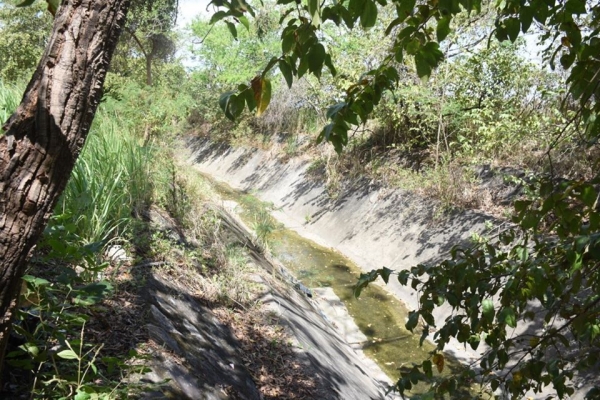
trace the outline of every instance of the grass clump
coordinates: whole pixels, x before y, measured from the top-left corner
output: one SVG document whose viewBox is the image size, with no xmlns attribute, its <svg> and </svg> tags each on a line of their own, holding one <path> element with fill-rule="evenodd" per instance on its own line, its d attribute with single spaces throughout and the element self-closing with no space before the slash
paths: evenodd
<svg viewBox="0 0 600 400">
<path fill-rule="evenodd" d="M 58 213 L 71 216 L 83 243 L 106 242 L 111 239 L 116 239 L 125 235 L 132 218 L 152 202 L 154 187 L 153 175 L 159 167 L 155 161 L 158 157 L 158 149 L 151 145 L 145 145 L 135 135 L 120 124 L 118 115 L 111 115 L 105 110 L 100 110 L 82 154 L 76 164 L 71 177 L 57 208 Z"/>
<path fill-rule="evenodd" d="M 16 109 L 21 100 L 23 92 L 22 87 L 23 89 L 24 85 L 16 84 L 10 84 L 3 82 L 0 78 L 0 125 L 4 124 L 10 116 Z M 0 128 L 0 134 L 3 134 L 3 132 Z"/>
</svg>

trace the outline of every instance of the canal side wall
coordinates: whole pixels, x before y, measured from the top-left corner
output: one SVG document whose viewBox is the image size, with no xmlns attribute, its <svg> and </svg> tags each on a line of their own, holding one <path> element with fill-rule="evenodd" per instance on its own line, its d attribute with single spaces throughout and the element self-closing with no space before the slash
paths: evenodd
<svg viewBox="0 0 600 400">
<path fill-rule="evenodd" d="M 485 231 L 485 221 L 490 219 L 482 214 L 467 211 L 440 218 L 435 215 L 436 206 L 433 201 L 422 198 L 404 190 L 385 188 L 367 181 L 357 182 L 334 199 L 329 196 L 325 187 L 319 180 L 314 178 L 314 171 L 308 172 L 309 162 L 299 159 L 283 161 L 268 152 L 256 149 L 234 148 L 225 145 L 212 143 L 202 138 L 191 138 L 186 142 L 191 154 L 189 161 L 198 171 L 239 190 L 248 191 L 263 201 L 272 202 L 277 210 L 272 214 L 287 227 L 324 246 L 333 248 L 352 260 L 364 271 L 385 267 L 395 270 L 407 269 L 419 263 L 434 262 L 447 256 L 453 245 L 469 240 L 472 233 Z M 409 288 L 402 286 L 394 279 L 385 287 L 412 309 L 417 307 L 417 295 Z M 460 359 L 472 361 L 477 354 L 455 344 L 446 350 Z M 444 319 L 449 314 L 449 310 L 440 310 L 436 317 Z"/>
</svg>

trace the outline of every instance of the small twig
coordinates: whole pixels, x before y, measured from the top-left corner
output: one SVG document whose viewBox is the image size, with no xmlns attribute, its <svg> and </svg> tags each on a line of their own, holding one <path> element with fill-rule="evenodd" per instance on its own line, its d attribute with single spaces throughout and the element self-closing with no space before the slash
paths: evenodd
<svg viewBox="0 0 600 400">
<path fill-rule="evenodd" d="M 171 263 L 165 261 L 161 261 L 159 262 L 149 262 L 141 264 L 135 265 L 131 268 L 140 268 L 153 266 L 157 266 L 169 264 Z"/>
</svg>

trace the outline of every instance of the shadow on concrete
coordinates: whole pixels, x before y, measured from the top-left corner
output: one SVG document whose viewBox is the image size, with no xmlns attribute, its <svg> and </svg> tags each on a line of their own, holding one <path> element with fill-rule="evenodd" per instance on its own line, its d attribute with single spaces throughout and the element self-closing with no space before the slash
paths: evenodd
<svg viewBox="0 0 600 400">
<path fill-rule="evenodd" d="M 149 335 L 163 350 L 153 366 L 153 375 L 162 379 L 173 379 L 168 391 L 175 391 L 174 384 L 180 390 L 180 395 L 190 399 L 209 398 L 220 398 L 231 394 L 242 399 L 260 399 L 260 394 L 251 376 L 244 367 L 239 352 L 240 345 L 229 328 L 218 321 L 209 309 L 181 289 L 158 277 L 150 276 L 147 281 L 146 296 L 150 312 Z M 165 352 L 177 355 L 183 363 L 171 362 Z"/>
<path fill-rule="evenodd" d="M 158 383 L 166 379 L 172 380 L 157 391 L 148 394 L 145 398 L 179 398 L 183 399 L 224 398 L 255 399 L 261 398 L 252 374 L 244 367 L 244 349 L 229 327 L 218 320 L 211 310 L 215 305 L 193 295 L 161 274 L 150 273 L 147 269 L 138 269 L 131 273 L 137 275 L 136 280 L 145 282 L 143 290 L 145 302 L 149 311 L 148 335 L 162 349 L 153 356 L 152 373 L 146 376 L 149 381 Z M 290 285 L 266 285 L 268 289 L 260 300 L 278 315 L 277 324 L 284 327 L 298 343 L 292 362 L 301 366 L 302 374 L 309 377 L 308 381 L 292 382 L 301 398 L 307 398 L 305 393 L 311 393 L 308 398 L 339 399 L 378 399 L 384 397 L 381 389 L 358 362 L 350 347 L 338 337 L 306 300 L 305 296 L 295 291 Z M 227 214 L 222 213 L 224 227 L 230 240 L 247 248 L 252 260 L 266 271 L 273 273 L 280 267 L 272 264 L 248 236 L 248 232 Z M 261 366 L 267 376 L 279 373 L 275 368 L 266 363 Z M 268 342 L 269 338 L 261 337 L 261 329 L 254 329 L 254 340 Z M 287 346 L 287 343 L 270 343 L 270 346 Z M 269 347 L 273 351 L 277 352 L 277 348 Z"/>
<path fill-rule="evenodd" d="M 316 377 L 318 398 L 337 399 L 371 399 L 384 398 L 385 383 L 375 381 L 349 345 L 334 330 L 303 292 L 295 290 L 292 285 L 296 281 L 284 267 L 267 256 L 257 247 L 251 244 L 246 246 L 254 263 L 285 282 L 282 284 L 265 284 L 268 288 L 259 300 L 278 318 L 278 323 L 291 333 L 301 348 L 297 353 L 297 360 L 302 364 L 305 371 L 310 371 L 308 375 Z M 238 239 L 238 243 L 249 243 L 249 233 L 239 220 L 222 211 L 221 216 L 225 225 Z"/>
<path fill-rule="evenodd" d="M 195 136 L 187 138 L 186 142 L 185 142 L 189 149 L 193 152 L 196 162 L 204 161 L 203 162 L 216 160 L 230 153 L 232 150 L 231 146 L 225 142 L 215 142 L 205 137 Z"/>
</svg>

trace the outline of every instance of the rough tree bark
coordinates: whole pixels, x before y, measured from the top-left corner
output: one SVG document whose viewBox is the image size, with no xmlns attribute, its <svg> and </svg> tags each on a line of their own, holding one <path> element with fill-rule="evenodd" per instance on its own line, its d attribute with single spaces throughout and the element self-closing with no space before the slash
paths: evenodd
<svg viewBox="0 0 600 400">
<path fill-rule="evenodd" d="M 28 255 L 38 240 L 68 179 L 85 140 L 101 97 L 103 84 L 112 55 L 125 20 L 130 0 L 64 0 L 56 15 L 49 44 L 29 84 L 19 107 L 2 128 L 6 133 L 0 137 L 0 369 L 2 368 L 6 346 Z"/>
</svg>

